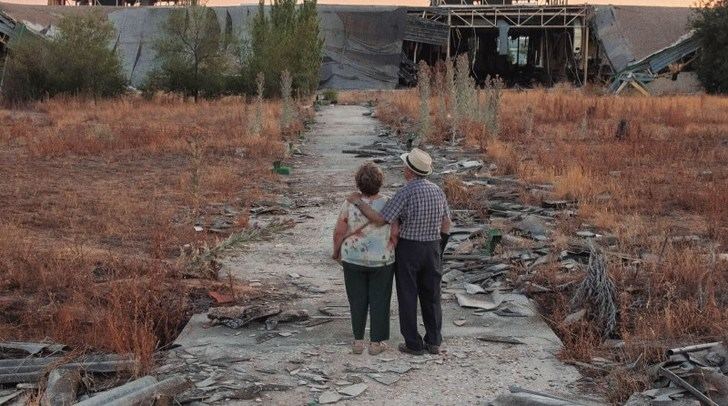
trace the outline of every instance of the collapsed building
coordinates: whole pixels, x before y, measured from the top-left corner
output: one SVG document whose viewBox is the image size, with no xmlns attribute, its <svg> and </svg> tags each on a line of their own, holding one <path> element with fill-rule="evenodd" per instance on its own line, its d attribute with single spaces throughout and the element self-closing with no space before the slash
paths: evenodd
<svg viewBox="0 0 728 406">
<path fill-rule="evenodd" d="M 666 76 L 675 82 L 683 70 L 688 70 L 700 46 L 689 28 L 692 10 L 687 8 L 630 6 L 591 6 L 583 4 L 568 4 L 566 0 L 492 0 L 477 2 L 470 0 L 433 0 L 431 7 L 408 10 L 408 20 L 403 47 L 410 69 L 404 72 L 406 81 L 414 80 L 415 66 L 422 59 L 432 64 L 464 53 L 468 54 L 473 76 L 479 82 L 498 75 L 508 86 L 531 87 L 535 85 L 551 86 L 559 82 L 569 82 L 579 86 L 591 82 L 608 85 L 612 92 L 619 93 L 629 85 L 644 94 L 681 89 L 677 86 L 668 86 L 662 80 L 661 89 L 651 84 Z M 688 73 L 684 89 L 694 89 L 697 79 Z"/>
<path fill-rule="evenodd" d="M 319 5 L 320 29 L 325 42 L 320 84 L 322 88 L 349 89 L 388 89 L 415 84 L 417 63 L 423 60 L 432 65 L 464 54 L 468 55 L 472 76 L 479 82 L 498 75 L 507 85 L 516 87 L 550 86 L 564 81 L 580 86 L 590 82 L 606 85 L 613 93 L 631 89 L 646 94 L 657 94 L 670 89 L 664 82 L 696 82 L 689 72 L 690 64 L 699 50 L 699 45 L 689 28 L 690 9 L 634 6 L 591 6 L 583 4 L 568 4 L 566 0 L 433 0 L 429 7 L 349 6 Z M 114 47 L 119 50 L 126 76 L 132 86 L 139 86 L 155 66 L 154 42 L 160 27 L 174 7 L 100 7 L 117 29 L 118 35 Z M 52 35 L 54 25 L 62 15 L 82 12 L 86 7 L 35 6 L 0 3 L 0 46 L 5 46 L 19 26 L 26 27 L 37 33 Z M 258 6 L 210 7 L 217 15 L 221 29 L 231 29 L 246 39 Z"/>
</svg>

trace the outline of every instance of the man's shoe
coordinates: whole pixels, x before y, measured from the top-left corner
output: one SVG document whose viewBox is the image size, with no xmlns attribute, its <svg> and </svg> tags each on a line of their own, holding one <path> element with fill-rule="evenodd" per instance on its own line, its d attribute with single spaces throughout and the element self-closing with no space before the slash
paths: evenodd
<svg viewBox="0 0 728 406">
<path fill-rule="evenodd" d="M 426 349 L 430 354 L 437 355 L 440 353 L 440 347 L 436 345 L 426 344 L 425 345 Z"/>
<path fill-rule="evenodd" d="M 404 343 L 400 343 L 398 347 L 398 351 L 408 354 L 418 356 L 424 355 L 425 351 L 423 350 L 414 350 L 410 348 Z"/>
</svg>

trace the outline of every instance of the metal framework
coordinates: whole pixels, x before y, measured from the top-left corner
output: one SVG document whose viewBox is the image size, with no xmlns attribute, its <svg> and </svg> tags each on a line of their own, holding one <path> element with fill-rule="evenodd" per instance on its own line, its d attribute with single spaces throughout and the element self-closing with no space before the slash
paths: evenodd
<svg viewBox="0 0 728 406">
<path fill-rule="evenodd" d="M 432 7 L 411 11 L 409 13 L 431 21 L 447 24 L 451 28 L 497 28 L 498 21 L 506 22 L 511 28 L 563 28 L 586 27 L 590 8 L 586 5 L 528 5 L 460 5 L 445 4 Z"/>
</svg>

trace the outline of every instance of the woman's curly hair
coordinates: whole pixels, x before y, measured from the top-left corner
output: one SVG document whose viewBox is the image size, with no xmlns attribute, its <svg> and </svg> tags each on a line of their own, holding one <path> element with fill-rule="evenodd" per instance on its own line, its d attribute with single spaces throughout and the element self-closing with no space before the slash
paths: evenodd
<svg viewBox="0 0 728 406">
<path fill-rule="evenodd" d="M 355 176 L 356 184 L 361 193 L 367 196 L 373 196 L 378 194 L 383 182 L 384 175 L 380 168 L 375 164 L 371 162 L 366 162 L 358 170 Z"/>
</svg>

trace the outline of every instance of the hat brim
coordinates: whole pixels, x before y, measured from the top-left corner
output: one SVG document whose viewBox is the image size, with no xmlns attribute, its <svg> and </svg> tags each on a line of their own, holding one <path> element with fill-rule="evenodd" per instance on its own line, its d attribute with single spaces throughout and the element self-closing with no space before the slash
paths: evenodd
<svg viewBox="0 0 728 406">
<path fill-rule="evenodd" d="M 406 152 L 402 154 L 401 153 L 400 158 L 406 166 L 416 174 L 420 175 L 421 176 L 428 176 L 432 174 L 432 169 L 426 172 L 424 172 L 410 164 L 409 160 L 407 159 L 409 154 L 409 153 Z"/>
</svg>

